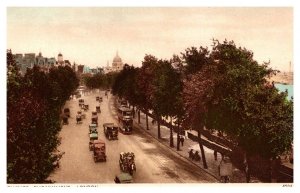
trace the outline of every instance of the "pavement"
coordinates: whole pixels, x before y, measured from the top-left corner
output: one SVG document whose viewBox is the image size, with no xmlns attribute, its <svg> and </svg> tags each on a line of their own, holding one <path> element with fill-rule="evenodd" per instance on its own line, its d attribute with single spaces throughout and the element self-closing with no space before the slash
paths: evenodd
<svg viewBox="0 0 300 193">
<path fill-rule="evenodd" d="M 215 160 L 214 155 L 214 151 L 205 147 L 204 148 L 208 169 L 204 169 L 202 160 L 200 161 L 195 161 L 189 158 L 188 153 L 190 149 L 200 152 L 200 148 L 198 143 L 188 139 L 187 135 L 184 136 L 184 140 L 183 147 L 180 143 L 180 149 L 181 150 L 177 151 L 177 133 L 173 132 L 174 147 L 170 147 L 170 129 L 165 126 L 161 126 L 161 137 L 162 138 L 158 139 L 158 135 L 157 124 L 152 124 L 152 118 L 148 116 L 149 130 L 146 129 L 146 115 L 141 112 L 140 115 L 140 123 L 138 123 L 138 116 L 136 112 L 134 122 L 134 127 L 139 129 L 143 131 L 154 138 L 161 143 L 187 160 L 192 164 L 196 166 L 201 170 L 205 171 L 210 175 L 219 180 L 220 180 L 219 172 L 218 167 L 221 160 L 221 156 L 218 152 L 217 156 L 217 160 Z M 230 177 L 230 183 L 246 183 L 246 177 L 244 172 L 240 170 L 233 166 L 233 171 Z M 259 180 L 253 177 L 250 182 L 254 183 L 255 182 L 259 182 Z M 196 135 L 197 135 L 196 131 L 187 131 Z M 200 154 L 201 157 L 201 153 Z"/>
</svg>

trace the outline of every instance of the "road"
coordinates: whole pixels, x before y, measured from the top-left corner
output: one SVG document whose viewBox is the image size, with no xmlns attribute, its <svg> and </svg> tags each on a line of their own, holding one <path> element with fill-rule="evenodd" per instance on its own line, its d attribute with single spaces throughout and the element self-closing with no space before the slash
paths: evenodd
<svg viewBox="0 0 300 193">
<path fill-rule="evenodd" d="M 73 99 L 67 102 L 65 106 L 70 108 L 71 114 L 68 125 L 64 125 L 59 135 L 61 138 L 61 143 L 57 150 L 65 152 L 60 162 L 60 166 L 51 174 L 49 178 L 57 183 L 90 183 L 94 184 L 103 183 L 114 183 L 114 179 L 115 175 L 120 173 L 119 162 L 119 153 L 123 151 L 125 152 L 129 151 L 135 153 L 135 161 L 137 170 L 133 178 L 135 183 L 215 183 L 217 180 L 189 162 L 140 130 L 135 127 L 132 135 L 124 135 L 119 132 L 119 139 L 110 141 L 104 137 L 102 124 L 106 122 L 111 122 L 118 124 L 116 114 L 113 103 L 113 97 L 109 94 L 108 98 L 104 97 L 104 91 L 92 91 L 94 92 L 82 97 L 85 101 L 85 104 L 89 104 L 89 109 L 86 113 L 86 119 L 83 119 L 83 124 L 76 124 L 76 120 L 75 116 L 79 108 L 78 103 L 78 99 Z M 92 153 L 89 149 L 88 125 L 91 123 L 91 112 L 95 111 L 97 103 L 96 96 L 103 96 L 103 102 L 99 104 L 101 107 L 101 114 L 98 114 L 99 118 L 98 122 L 99 124 L 98 130 L 100 139 L 104 140 L 106 144 L 106 149 L 107 161 L 94 163 Z"/>
</svg>

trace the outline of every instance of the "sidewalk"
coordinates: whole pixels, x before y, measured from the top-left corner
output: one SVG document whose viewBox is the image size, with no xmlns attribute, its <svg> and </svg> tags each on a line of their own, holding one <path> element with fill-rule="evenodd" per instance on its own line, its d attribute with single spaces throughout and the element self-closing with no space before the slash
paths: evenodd
<svg viewBox="0 0 300 193">
<path fill-rule="evenodd" d="M 141 123 L 138 125 L 138 117 L 136 112 L 134 122 L 135 127 L 143 130 L 163 144 L 178 154 L 208 173 L 214 177 L 219 180 L 220 179 L 218 171 L 218 167 L 221 160 L 221 156 L 218 152 L 217 159 L 216 161 L 214 158 L 213 150 L 209 149 L 204 146 L 205 153 L 208 169 L 204 169 L 203 166 L 202 160 L 197 162 L 192 160 L 188 157 L 188 150 L 192 149 L 199 152 L 200 156 L 201 156 L 199 144 L 189 139 L 185 136 L 183 147 L 180 143 L 180 151 L 177 151 L 177 133 L 173 132 L 174 147 L 172 149 L 170 146 L 170 140 L 169 142 L 170 134 L 170 129 L 164 126 L 161 126 L 161 139 L 158 139 L 158 135 L 157 124 L 151 124 L 152 119 L 148 115 L 149 130 L 146 130 L 146 118 L 145 114 L 141 112 L 140 119 Z M 233 166 L 233 174 L 230 178 L 230 183 L 246 183 L 246 178 L 244 172 L 241 171 Z M 252 177 L 251 182 L 258 182 L 258 180 Z"/>
</svg>

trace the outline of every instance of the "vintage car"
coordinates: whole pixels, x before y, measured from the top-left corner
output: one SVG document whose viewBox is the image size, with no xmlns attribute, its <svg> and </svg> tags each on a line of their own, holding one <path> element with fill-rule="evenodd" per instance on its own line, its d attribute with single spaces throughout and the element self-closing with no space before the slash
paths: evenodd
<svg viewBox="0 0 300 193">
<path fill-rule="evenodd" d="M 100 106 L 96 106 L 96 111 L 97 113 L 101 113 L 101 111 Z"/>
<path fill-rule="evenodd" d="M 84 104 L 84 99 L 79 99 L 79 106 L 85 105 Z"/>
<path fill-rule="evenodd" d="M 89 127 L 89 134 L 96 133 L 98 133 L 97 127 Z M 94 125 L 94 124 L 93 123 L 93 125 Z"/>
<path fill-rule="evenodd" d="M 114 123 L 104 123 L 103 125 L 104 133 L 107 139 L 108 138 L 109 140 L 114 139 L 118 139 L 118 131 L 119 127 L 115 126 Z"/>
<path fill-rule="evenodd" d="M 95 124 L 90 124 L 89 127 L 89 131 L 97 129 L 97 125 Z"/>
<path fill-rule="evenodd" d="M 106 161 L 106 153 L 105 142 L 101 140 L 94 140 L 92 143 L 93 154 L 94 160 L 95 162 L 102 161 Z"/>
<path fill-rule="evenodd" d="M 84 114 L 81 110 L 77 112 L 77 115 L 81 116 L 82 119 L 85 119 L 86 118 L 86 114 L 85 113 Z"/>
<path fill-rule="evenodd" d="M 98 134 L 97 130 L 95 131 L 90 133 L 89 135 L 90 141 L 97 140 L 98 138 Z"/>
<path fill-rule="evenodd" d="M 78 114 L 76 116 L 76 123 L 78 124 L 82 123 L 82 116 Z"/>
<path fill-rule="evenodd" d="M 122 173 L 118 175 L 116 175 L 115 180 L 114 178 L 115 183 L 131 183 L 133 182 L 133 178 L 130 174 L 126 173 Z"/>
<path fill-rule="evenodd" d="M 64 111 L 64 115 L 67 115 L 65 116 L 70 117 L 70 109 L 69 108 L 65 108 Z"/>
<path fill-rule="evenodd" d="M 94 114 L 92 114 L 92 116 L 91 120 L 92 124 L 96 124 L 94 125 L 98 126 L 98 116 Z"/>
<path fill-rule="evenodd" d="M 128 173 L 131 175 L 133 175 L 134 172 L 136 172 L 136 167 L 134 159 L 135 157 L 134 153 L 130 152 L 121 152 L 120 155 L 119 164 L 120 168 L 123 172 Z"/>
<path fill-rule="evenodd" d="M 89 109 L 89 105 L 81 105 L 81 109 L 85 111 L 87 111 Z"/>
</svg>

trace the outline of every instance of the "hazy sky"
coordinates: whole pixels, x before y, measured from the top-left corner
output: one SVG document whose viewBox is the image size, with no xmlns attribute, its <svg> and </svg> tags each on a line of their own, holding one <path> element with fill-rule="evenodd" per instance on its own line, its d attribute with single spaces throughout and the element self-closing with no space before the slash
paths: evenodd
<svg viewBox="0 0 300 193">
<path fill-rule="evenodd" d="M 7 48 L 11 48 L 14 53 L 42 52 L 45 57 L 56 57 L 59 52 L 63 54 L 65 59 L 93 67 L 106 65 L 107 61 L 111 64 L 117 50 L 124 63 L 134 64 L 136 66 L 140 66 L 145 54 L 152 54 L 158 58 L 169 59 L 174 54 L 179 54 L 189 47 L 194 46 L 206 46 L 211 48 L 212 38 L 232 40 L 239 46 L 245 47 L 254 52 L 254 58 L 259 62 L 271 60 L 272 66 L 282 70 L 288 70 L 289 62 L 293 60 L 293 8 L 202 8 L 197 8 L 7 8 Z"/>
</svg>

